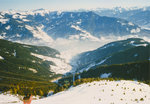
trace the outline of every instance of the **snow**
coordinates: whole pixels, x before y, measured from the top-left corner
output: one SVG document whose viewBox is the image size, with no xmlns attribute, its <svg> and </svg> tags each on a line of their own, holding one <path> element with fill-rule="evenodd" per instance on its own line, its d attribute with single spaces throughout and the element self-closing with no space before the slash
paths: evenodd
<svg viewBox="0 0 150 104">
<path fill-rule="evenodd" d="M 71 88 L 65 91 L 60 92 L 48 97 L 32 101 L 31 104 L 50 104 L 51 102 L 54 104 L 149 104 L 150 100 L 150 86 L 143 83 L 142 83 L 135 81 L 119 80 L 121 81 L 111 81 L 104 80 L 100 81 L 96 81 L 89 83 L 79 85 L 75 87 L 71 87 Z M 6 95 L 0 94 L 0 104 L 19 104 L 23 103 L 16 97 L 11 95 Z M 142 99 L 143 97 L 143 100 L 139 100 Z"/>
<path fill-rule="evenodd" d="M 0 60 L 4 60 L 5 59 L 1 56 L 0 55 Z"/>
<path fill-rule="evenodd" d="M 21 11 L 10 10 L 8 11 L 4 11 L 1 13 L 6 14 L 7 13 L 13 15 L 13 18 L 16 19 L 18 18 L 23 19 L 27 17 L 27 15 L 38 15 L 38 14 L 42 16 L 44 16 L 46 14 L 50 13 L 50 10 L 40 9 L 36 10 L 35 10 Z"/>
<path fill-rule="evenodd" d="M 18 23 L 24 23 L 22 21 L 16 20 Z M 18 25 L 18 27 L 19 27 L 19 26 Z"/>
<path fill-rule="evenodd" d="M 134 46 L 144 46 L 145 47 L 149 44 L 141 44 L 137 45 Z"/>
<path fill-rule="evenodd" d="M 112 56 L 108 56 L 110 57 L 106 57 L 103 61 L 102 59 L 99 63 L 92 63 L 85 68 L 81 69 L 80 72 L 82 72 L 86 70 L 87 71 L 91 68 L 97 65 L 101 65 L 103 63 Z M 88 55 L 90 53 L 85 54 Z"/>
<path fill-rule="evenodd" d="M 70 17 L 73 18 L 74 18 L 72 13 L 71 15 L 70 13 Z"/>
<path fill-rule="evenodd" d="M 4 35 L 6 35 L 6 32 L 1 33 Z"/>
<path fill-rule="evenodd" d="M 129 32 L 132 33 L 138 33 L 142 30 L 139 28 L 135 28 L 137 29 L 133 29 Z"/>
<path fill-rule="evenodd" d="M 30 54 L 32 55 L 39 58 L 44 60 L 45 62 L 45 60 L 53 62 L 55 65 L 50 65 L 51 71 L 52 71 L 58 74 L 64 74 L 70 71 L 72 68 L 69 64 L 65 62 L 65 60 L 57 58 L 54 58 L 50 57 L 37 54 L 33 53 Z"/>
<path fill-rule="evenodd" d="M 134 57 L 137 57 L 138 55 L 139 54 L 134 54 Z"/>
<path fill-rule="evenodd" d="M 20 20 L 21 19 L 26 18 L 26 16 L 24 15 L 19 15 Z"/>
<path fill-rule="evenodd" d="M 145 47 L 149 44 L 143 43 L 145 44 L 139 43 L 141 44 L 134 44 L 134 41 L 131 41 L 130 44 L 137 47 L 140 46 L 144 46 Z M 141 40 L 141 42 L 146 42 L 143 40 Z"/>
<path fill-rule="evenodd" d="M 144 40 L 140 40 L 140 42 L 147 42 Z"/>
<path fill-rule="evenodd" d="M 4 18 L 1 14 L 0 17 L 1 19 Z"/>
<path fill-rule="evenodd" d="M 132 44 L 132 45 L 137 47 L 140 46 L 146 47 L 148 44 Z"/>
<path fill-rule="evenodd" d="M 57 10 L 57 15 L 62 15 L 60 14 L 64 11 L 59 10 L 58 12 Z"/>
<path fill-rule="evenodd" d="M 50 104 L 51 101 L 54 104 L 149 104 L 150 100 L 150 86 L 146 85 L 147 84 L 140 83 L 133 81 L 127 81 L 123 80 L 119 81 L 107 81 L 103 80 L 105 81 L 97 81 L 90 83 L 80 85 L 71 88 L 66 91 L 61 92 L 46 98 L 41 99 L 32 101 L 32 104 Z M 143 98 L 144 100 L 142 101 L 139 99 Z"/>
<path fill-rule="evenodd" d="M 4 31 L 1 36 L 0 34 L 0 39 L 2 39 L 6 38 L 6 33 Z"/>
<path fill-rule="evenodd" d="M 32 68 L 27 69 L 33 72 L 33 73 L 37 73 L 37 70 Z"/>
<path fill-rule="evenodd" d="M 122 26 L 126 25 L 126 23 L 121 23 Z"/>
<path fill-rule="evenodd" d="M 21 15 L 14 13 L 13 16 L 14 19 L 22 19 L 26 18 L 26 15 Z"/>
<path fill-rule="evenodd" d="M 16 19 L 19 18 L 19 15 L 15 14 L 13 14 L 12 18 Z"/>
<path fill-rule="evenodd" d="M 96 65 L 100 65 L 105 62 L 105 61 L 111 57 L 110 55 L 109 57 L 108 57 L 96 64 Z"/>
<path fill-rule="evenodd" d="M 50 11 L 48 10 L 42 9 L 37 10 L 28 12 L 28 13 L 32 15 L 37 15 L 38 14 L 42 16 L 46 16 L 44 15 L 50 13 Z"/>
<path fill-rule="evenodd" d="M 103 49 L 114 46 L 114 44 L 112 43 L 108 45 L 104 45 L 103 47 L 100 48 Z"/>
<path fill-rule="evenodd" d="M 25 22 L 29 22 L 31 20 L 25 19 L 21 19 Z"/>
<path fill-rule="evenodd" d="M 129 42 L 132 44 L 135 42 L 133 41 Z"/>
<path fill-rule="evenodd" d="M 21 35 L 17 34 L 16 33 L 16 37 L 21 37 Z"/>
<path fill-rule="evenodd" d="M 100 75 L 100 78 L 107 78 L 112 74 L 110 73 L 104 73 Z"/>
<path fill-rule="evenodd" d="M 30 46 L 25 45 L 22 47 L 28 48 L 32 48 Z"/>
<path fill-rule="evenodd" d="M 43 25 L 39 27 L 38 26 L 36 27 L 35 28 L 28 25 L 25 25 L 26 28 L 32 32 L 34 37 L 38 39 L 41 39 L 45 42 L 49 42 L 47 43 L 53 42 L 53 39 L 49 36 L 48 35 L 48 34 L 43 31 L 43 27 L 45 27 Z"/>
<path fill-rule="evenodd" d="M 125 23 L 120 21 L 116 21 L 119 23 L 123 26 L 129 24 L 127 25 L 133 26 L 135 25 L 131 22 Z"/>
<path fill-rule="evenodd" d="M 82 31 L 79 26 L 71 25 L 71 28 L 73 28 L 77 30 Z"/>
<path fill-rule="evenodd" d="M 5 24 L 10 21 L 8 20 L 10 19 L 1 19 L 0 17 L 0 23 Z"/>
<path fill-rule="evenodd" d="M 15 49 L 13 54 L 16 58 L 16 51 Z"/>
<path fill-rule="evenodd" d="M 126 28 L 127 31 L 129 31 L 129 28 Z"/>
<path fill-rule="evenodd" d="M 87 66 L 87 67 L 80 70 L 80 72 L 82 72 L 86 70 L 87 71 L 91 68 L 95 66 L 95 63 L 93 63 Z"/>
<path fill-rule="evenodd" d="M 121 21 L 116 21 L 119 23 L 123 26 L 127 24 Z"/>
<path fill-rule="evenodd" d="M 4 28 L 7 30 L 9 30 L 11 28 L 9 24 L 7 27 Z"/>
<path fill-rule="evenodd" d="M 22 102 L 15 96 L 7 94 L 8 95 L 0 94 L 0 104 L 16 104 L 17 103 L 20 104 Z M 18 102 L 19 102 L 19 103 Z"/>
<path fill-rule="evenodd" d="M 79 26 L 71 25 L 71 28 L 73 28 L 78 31 L 83 32 L 81 34 L 77 35 L 73 35 L 68 38 L 71 39 L 79 39 L 79 38 L 83 40 L 87 40 L 96 41 L 101 41 L 96 37 L 95 37 L 88 32 L 80 28 Z"/>
<path fill-rule="evenodd" d="M 133 26 L 135 25 L 131 22 L 129 22 L 128 25 Z"/>
<path fill-rule="evenodd" d="M 75 23 L 77 24 L 81 24 L 82 20 L 80 18 L 79 21 Z"/>
</svg>

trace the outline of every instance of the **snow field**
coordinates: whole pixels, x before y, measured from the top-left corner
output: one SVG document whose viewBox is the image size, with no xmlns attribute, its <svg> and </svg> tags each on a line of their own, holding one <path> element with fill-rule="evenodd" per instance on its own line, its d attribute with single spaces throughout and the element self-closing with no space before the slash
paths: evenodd
<svg viewBox="0 0 150 104">
<path fill-rule="evenodd" d="M 21 104 L 21 101 L 15 96 L 7 94 L 8 95 L 0 94 L 0 104 L 15 104 L 16 103 Z"/>
<path fill-rule="evenodd" d="M 121 81 L 101 81 L 84 84 L 74 87 L 73 87 L 66 91 L 61 92 L 49 97 L 42 99 L 33 101 L 32 104 L 52 104 L 50 103 L 57 104 L 149 104 L 150 100 L 150 86 L 149 86 L 145 84 L 133 81 L 127 81 L 123 80 Z"/>
</svg>

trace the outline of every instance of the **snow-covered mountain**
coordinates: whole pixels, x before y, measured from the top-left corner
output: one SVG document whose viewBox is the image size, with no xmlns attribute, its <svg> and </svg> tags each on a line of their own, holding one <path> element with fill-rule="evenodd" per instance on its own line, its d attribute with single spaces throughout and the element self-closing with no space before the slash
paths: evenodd
<svg viewBox="0 0 150 104">
<path fill-rule="evenodd" d="M 53 42 L 53 39 L 61 38 L 72 39 L 81 40 L 85 40 L 98 41 L 101 36 L 106 36 L 110 35 L 121 36 L 133 34 L 134 36 L 135 34 L 142 35 L 148 35 L 150 32 L 149 30 L 141 29 L 139 26 L 125 20 L 111 17 L 100 16 L 95 13 L 91 11 L 77 12 L 61 12 L 57 11 L 55 12 L 51 12 L 47 10 L 42 9 L 38 9 L 40 10 L 20 12 L 18 11 L 6 11 L 0 12 L 0 38 L 1 38 L 14 41 L 23 41 L 29 42 L 37 40 L 40 42 L 40 41 L 45 42 L 49 42 L 49 43 Z"/>
<path fill-rule="evenodd" d="M 39 23 L 35 23 L 34 20 L 32 20 L 30 21 L 25 18 L 28 16 L 36 15 L 36 13 L 40 13 L 36 11 L 32 12 L 21 12 L 11 11 L 7 11 L 5 12 L 0 12 L 0 35 L 1 33 L 0 37 L 3 39 L 5 39 L 15 41 L 20 41 L 27 40 L 28 44 L 29 43 L 32 41 L 38 41 L 40 44 L 40 41 L 47 43 L 47 42 L 50 43 L 54 40 L 43 31 L 43 24 L 39 25 Z M 43 10 L 41 13 L 40 11 L 41 15 L 45 13 Z"/>
<path fill-rule="evenodd" d="M 139 7 L 130 8 L 126 9 L 128 8 L 115 7 L 117 8 L 109 9 L 98 9 L 94 10 L 95 12 L 101 16 L 115 17 L 125 19 L 128 21 L 130 21 L 138 25 L 143 27 L 144 28 L 148 28 L 146 29 L 150 28 L 150 18 L 149 20 L 150 14 L 150 7 L 145 7 L 137 8 Z"/>
</svg>

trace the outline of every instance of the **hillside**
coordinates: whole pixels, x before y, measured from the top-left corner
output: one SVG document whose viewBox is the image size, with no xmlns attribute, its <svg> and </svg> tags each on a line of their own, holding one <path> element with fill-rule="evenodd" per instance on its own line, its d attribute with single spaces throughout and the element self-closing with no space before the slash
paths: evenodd
<svg viewBox="0 0 150 104">
<path fill-rule="evenodd" d="M 118 80 L 122 79 L 129 80 L 136 80 L 141 81 L 145 83 L 150 84 L 150 62 L 148 61 L 141 61 L 143 62 L 138 62 L 123 64 L 106 65 L 102 65 L 102 66 L 100 65 L 96 67 L 94 67 L 86 71 L 86 70 L 82 72 L 79 73 L 79 72 L 65 76 L 57 82 L 60 84 L 65 86 L 63 87 L 66 88 L 67 88 L 71 86 L 74 80 L 77 85 L 82 83 L 80 80 L 89 78 L 108 78 L 113 79 L 111 78 Z M 77 84 L 76 82 L 77 80 Z M 78 83 L 80 82 L 81 82 L 81 83 Z"/>
<path fill-rule="evenodd" d="M 146 60 L 149 60 L 150 52 L 149 54 L 150 50 L 149 45 L 150 43 L 143 40 L 144 39 L 134 38 L 130 38 L 126 40 L 117 41 L 109 43 L 95 50 L 82 53 L 74 57 L 72 63 L 74 66 L 78 66 L 77 67 L 76 71 L 82 71 L 87 70 L 93 67 L 100 65 L 106 65 L 117 64 L 121 64 L 130 62 L 134 62 Z"/>
<path fill-rule="evenodd" d="M 97 66 L 96 68 L 88 70 L 89 71 L 84 71 L 84 72 L 80 74 L 82 78 L 94 78 L 98 77 L 105 78 L 111 77 L 109 78 L 117 78 L 128 79 L 133 80 L 148 81 L 150 80 L 150 62 L 148 61 L 144 61 L 140 62 L 137 62 L 125 64 L 118 64 L 112 65 L 106 66 L 108 65 L 101 66 Z"/>
<path fill-rule="evenodd" d="M 60 57 L 60 53 L 56 50 L 48 47 L 42 46 L 34 46 L 22 44 L 14 43 L 9 41 L 3 40 L 0 39 L 0 91 L 6 91 L 11 89 L 12 91 L 12 93 L 16 93 L 23 94 L 27 93 L 27 92 L 23 90 L 28 90 L 30 89 L 32 93 L 34 92 L 35 96 L 37 94 L 39 95 L 40 93 L 39 92 L 35 93 L 34 90 L 41 89 L 39 88 L 43 89 L 44 87 L 45 91 L 43 92 L 47 92 L 50 91 L 46 88 L 52 88 L 54 91 L 57 86 L 56 84 L 50 82 L 52 80 L 59 77 L 66 72 L 70 70 L 71 67 Z M 15 90 L 15 89 L 19 90 L 17 93 Z"/>
</svg>

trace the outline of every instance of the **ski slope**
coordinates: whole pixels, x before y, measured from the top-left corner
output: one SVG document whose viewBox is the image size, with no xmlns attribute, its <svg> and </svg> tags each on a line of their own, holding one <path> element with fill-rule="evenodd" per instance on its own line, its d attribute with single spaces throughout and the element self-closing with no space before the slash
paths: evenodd
<svg viewBox="0 0 150 104">
<path fill-rule="evenodd" d="M 121 80 L 123 81 L 101 81 L 84 84 L 74 87 L 73 87 L 66 91 L 61 92 L 49 97 L 33 101 L 32 104 L 149 104 L 150 100 L 150 86 L 149 86 L 145 84 L 134 81 L 127 81 Z"/>
<path fill-rule="evenodd" d="M 134 81 L 128 81 L 122 80 L 120 81 L 93 81 L 95 82 L 80 85 L 71 88 L 66 91 L 63 91 L 54 95 L 50 96 L 46 98 L 35 100 L 33 100 L 31 104 L 149 104 L 150 100 L 150 86 L 145 84 Z M 2 102 L 1 100 L 0 104 L 21 104 L 21 102 L 18 102 L 18 99 L 15 103 L 16 98 L 14 96 L 14 100 L 13 102 L 11 97 L 11 101 L 6 101 L 5 99 L 5 102 L 1 103 Z M 6 96 L 0 96 L 0 99 L 4 99 L 8 98 L 8 95 L 4 95 Z"/>
</svg>

